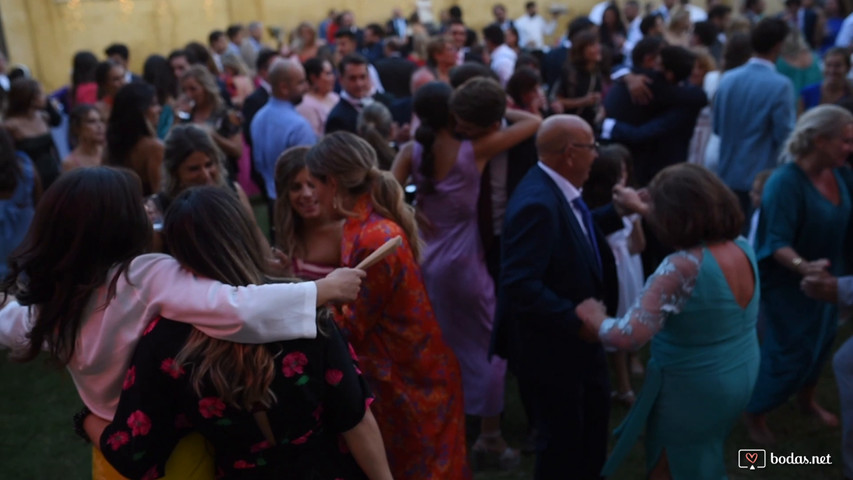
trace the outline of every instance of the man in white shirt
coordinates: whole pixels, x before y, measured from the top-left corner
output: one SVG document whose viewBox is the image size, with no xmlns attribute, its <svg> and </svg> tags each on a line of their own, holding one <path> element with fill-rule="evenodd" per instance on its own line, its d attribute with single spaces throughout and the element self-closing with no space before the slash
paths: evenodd
<svg viewBox="0 0 853 480">
<path fill-rule="evenodd" d="M 836 38 L 835 46 L 840 47 L 846 48 L 850 46 L 853 41 L 853 12 L 844 19 L 838 34 Z"/>
<path fill-rule="evenodd" d="M 519 46 L 526 49 L 533 50 L 542 50 L 545 46 L 544 37 L 553 33 L 556 26 L 556 19 L 547 21 L 537 13 L 537 6 L 535 2 L 530 1 L 525 4 L 526 11 L 526 15 L 519 18 L 513 23 L 519 34 Z M 558 13 L 554 13 L 555 18 Z"/>
<path fill-rule="evenodd" d="M 514 72 L 517 56 L 516 52 L 506 45 L 504 32 L 498 24 L 494 23 L 484 28 L 483 33 L 486 48 L 491 58 L 490 68 L 497 74 L 502 86 L 505 87 L 507 82 Z"/>
</svg>

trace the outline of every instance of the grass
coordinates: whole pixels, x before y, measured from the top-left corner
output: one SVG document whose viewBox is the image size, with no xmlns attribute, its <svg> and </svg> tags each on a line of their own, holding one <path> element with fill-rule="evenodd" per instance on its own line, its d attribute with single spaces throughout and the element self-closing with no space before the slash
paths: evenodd
<svg viewBox="0 0 853 480">
<path fill-rule="evenodd" d="M 0 478 L 20 480 L 60 479 L 82 479 L 90 476 L 90 449 L 72 433 L 71 417 L 82 405 L 67 372 L 47 366 L 41 358 L 27 364 L 13 363 L 0 353 L 0 383 L 3 387 L 0 397 Z M 766 469 L 753 471 L 741 470 L 737 467 L 737 450 L 744 448 L 754 448 L 741 424 L 737 424 L 726 445 L 726 459 L 730 479 L 770 479 L 779 480 L 808 478 L 815 480 L 841 478 L 840 451 L 841 429 L 829 429 L 800 414 L 792 401 L 770 414 L 769 420 L 780 442 L 770 450 L 778 455 L 831 455 L 833 466 L 795 466 L 767 465 Z M 510 443 L 520 444 L 526 433 L 526 422 L 517 394 L 515 382 L 511 378 L 507 387 L 507 406 L 503 429 Z M 533 456 L 524 456 L 521 469 L 510 472 L 492 470 L 476 473 L 475 480 L 527 479 L 532 477 Z M 638 444 L 614 480 L 644 479 L 643 445 Z M 833 411 L 838 413 L 839 403 L 831 369 L 828 364 L 819 385 L 819 401 Z M 840 327 L 835 349 L 853 332 L 853 324 Z M 613 427 L 623 418 L 627 410 L 614 404 L 611 414 Z M 637 381 L 635 387 L 639 388 L 641 382 Z"/>
</svg>

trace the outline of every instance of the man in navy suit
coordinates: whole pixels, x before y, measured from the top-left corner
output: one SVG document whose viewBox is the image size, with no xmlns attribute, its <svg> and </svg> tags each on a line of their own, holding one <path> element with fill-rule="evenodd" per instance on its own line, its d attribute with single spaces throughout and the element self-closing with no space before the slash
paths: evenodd
<svg viewBox="0 0 853 480">
<path fill-rule="evenodd" d="M 614 259 L 603 234 L 622 228 L 622 222 L 613 204 L 591 212 L 582 201 L 580 191 L 597 156 L 597 145 L 591 128 L 581 118 L 571 115 L 556 115 L 545 120 L 538 131 L 536 141 L 540 160 L 520 182 L 508 203 L 504 224 L 498 308 L 494 337 L 494 351 L 509 360 L 522 388 L 529 392 L 533 405 L 534 424 L 537 430 L 535 478 L 545 480 L 561 478 L 586 479 L 598 478 L 606 456 L 610 390 L 604 352 L 595 332 L 586 330 L 575 313 L 575 306 L 589 296 L 600 299 L 614 312 L 618 302 L 618 286 Z M 616 194 L 635 206 L 636 191 L 619 189 Z"/>
<path fill-rule="evenodd" d="M 341 130 L 356 133 L 358 115 L 363 108 L 374 101 L 379 101 L 387 106 L 391 103 L 389 97 L 378 93 L 370 94 L 375 91 L 368 70 L 369 62 L 359 54 L 349 54 L 342 59 L 339 66 L 340 78 L 342 89 L 339 102 L 330 112 L 326 121 L 325 130 L 326 134 Z"/>
</svg>

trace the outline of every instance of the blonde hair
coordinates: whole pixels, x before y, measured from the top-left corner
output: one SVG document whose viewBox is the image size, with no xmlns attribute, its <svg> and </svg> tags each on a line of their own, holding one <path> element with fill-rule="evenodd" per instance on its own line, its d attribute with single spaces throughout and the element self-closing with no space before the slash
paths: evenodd
<svg viewBox="0 0 853 480">
<path fill-rule="evenodd" d="M 411 246 L 415 259 L 419 258 L 421 247 L 413 208 L 404 202 L 403 190 L 391 173 L 380 171 L 377 167 L 377 157 L 375 151 L 366 141 L 351 133 L 339 131 L 326 136 L 307 153 L 306 160 L 310 173 L 322 181 L 334 178 L 342 189 L 352 196 L 358 196 L 369 193 L 374 210 L 380 215 L 398 224 L 403 230 Z"/>
<path fill-rule="evenodd" d="M 695 63 L 701 67 L 706 73 L 717 70 L 717 63 L 707 47 L 701 46 L 697 46 L 690 49 L 691 53 L 695 54 Z"/>
<path fill-rule="evenodd" d="M 225 105 L 220 95 L 220 91 L 213 74 L 205 67 L 201 65 L 192 65 L 181 78 L 181 83 L 191 78 L 196 80 L 202 87 L 205 91 L 209 100 L 214 103 L 214 112 L 220 109 Z"/>
<path fill-rule="evenodd" d="M 797 28 L 791 28 L 782 45 L 780 55 L 784 57 L 791 57 L 799 54 L 804 51 L 809 49 L 809 47 L 805 40 Z"/>
<path fill-rule="evenodd" d="M 668 31 L 675 34 L 680 34 L 689 31 L 691 24 L 692 24 L 689 11 L 688 11 L 682 7 L 678 7 L 671 15 L 667 27 Z"/>
<path fill-rule="evenodd" d="M 236 73 L 236 75 L 247 75 L 248 69 L 241 57 L 232 51 L 228 51 L 223 54 L 221 58 L 223 69 L 229 68 L 233 69 Z"/>
<path fill-rule="evenodd" d="M 786 142 L 782 161 L 787 162 L 809 153 L 814 149 L 816 138 L 833 138 L 841 135 L 844 128 L 853 122 L 853 115 L 844 108 L 834 105 L 821 105 L 805 112 L 797 122 Z"/>
<path fill-rule="evenodd" d="M 389 144 L 392 133 L 392 127 L 393 119 L 391 114 L 387 107 L 379 102 L 373 102 L 362 110 L 359 114 L 357 120 L 357 131 L 358 135 L 369 143 L 374 149 L 377 155 L 378 164 L 380 169 L 385 170 L 389 170 L 396 154 L 394 150 Z"/>
</svg>

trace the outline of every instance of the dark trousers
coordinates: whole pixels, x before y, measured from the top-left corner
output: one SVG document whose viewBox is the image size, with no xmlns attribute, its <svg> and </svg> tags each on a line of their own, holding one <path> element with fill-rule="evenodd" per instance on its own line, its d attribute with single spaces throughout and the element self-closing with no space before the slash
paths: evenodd
<svg viewBox="0 0 853 480">
<path fill-rule="evenodd" d="M 749 191 L 737 190 L 733 190 L 739 203 L 745 219 L 742 230 L 743 235 L 748 235 L 750 226 L 750 219 L 753 209 Z"/>
<path fill-rule="evenodd" d="M 535 480 L 579 480 L 598 479 L 606 458 L 609 422 L 610 391 L 603 351 L 593 368 L 578 373 L 580 382 L 544 382 L 535 378 L 519 378 L 520 388 L 529 388 L 533 395 L 535 423 L 537 430 Z"/>
</svg>

